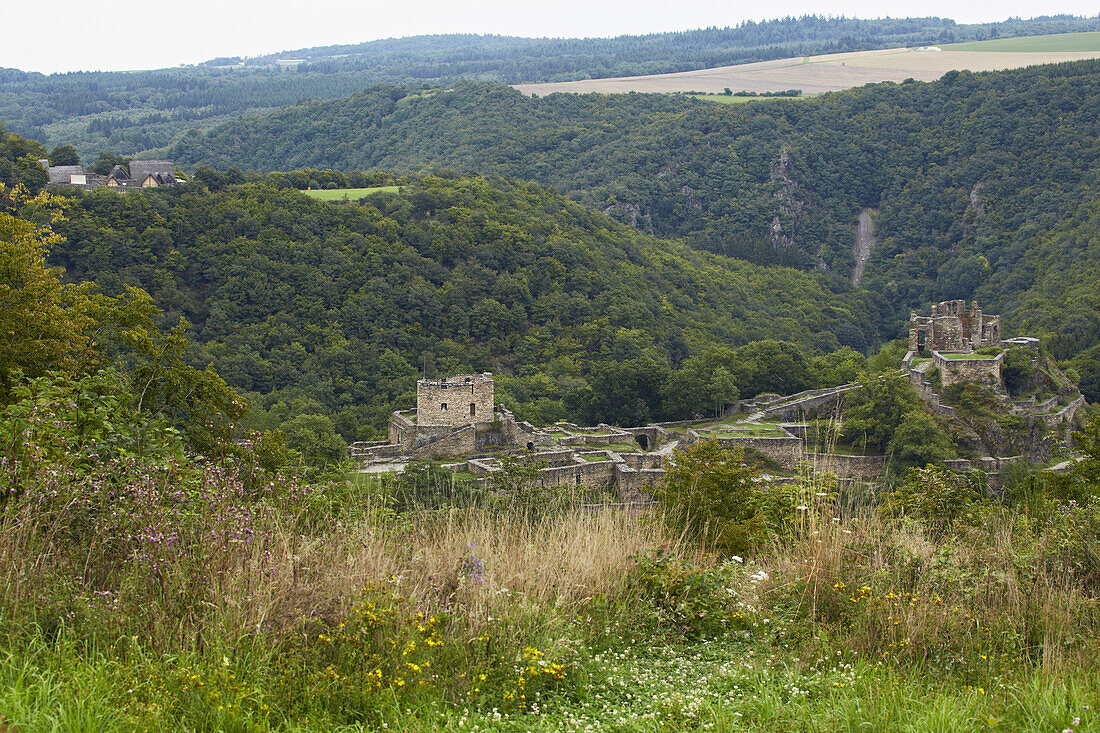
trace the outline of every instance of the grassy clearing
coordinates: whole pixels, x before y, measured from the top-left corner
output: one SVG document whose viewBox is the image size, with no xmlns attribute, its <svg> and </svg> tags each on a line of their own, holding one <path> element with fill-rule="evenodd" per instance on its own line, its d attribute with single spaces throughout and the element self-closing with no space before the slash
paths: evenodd
<svg viewBox="0 0 1100 733">
<path fill-rule="evenodd" d="M 993 355 L 974 353 L 940 353 L 946 360 L 953 361 L 978 360 L 995 360 L 998 356 Z"/>
<path fill-rule="evenodd" d="M 744 422 L 746 416 L 742 414 L 699 424 L 693 427 L 698 430 L 721 435 L 774 436 L 782 435 L 778 421 Z"/>
<path fill-rule="evenodd" d="M 396 193 L 400 190 L 398 186 L 382 186 L 376 187 L 322 190 L 322 189 L 303 191 L 306 195 L 319 200 L 326 201 L 355 201 L 375 193 L 383 192 L 392 193 Z"/>
<path fill-rule="evenodd" d="M 763 437 L 778 437 L 784 434 L 778 426 L 759 423 L 741 423 L 739 424 L 729 425 L 712 428 L 706 432 L 710 435 L 714 435 L 722 437 L 735 437 L 740 436 Z"/>
<path fill-rule="evenodd" d="M 943 49 L 953 51 L 1006 52 L 1048 53 L 1071 52 L 1100 52 L 1100 32 L 1084 32 L 1039 36 L 997 39 L 944 45 Z"/>
</svg>

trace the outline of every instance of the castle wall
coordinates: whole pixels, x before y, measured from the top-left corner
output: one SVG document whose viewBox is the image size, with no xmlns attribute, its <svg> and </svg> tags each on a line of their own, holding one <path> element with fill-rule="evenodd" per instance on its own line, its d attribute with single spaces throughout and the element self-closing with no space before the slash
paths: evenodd
<svg viewBox="0 0 1100 733">
<path fill-rule="evenodd" d="M 841 479 L 875 480 L 880 479 L 885 475 L 886 467 L 889 460 L 889 456 L 857 456 L 851 455 L 811 453 L 807 452 L 804 457 L 814 465 L 815 469 L 829 472 Z"/>
<path fill-rule="evenodd" d="M 406 450 L 410 450 L 415 447 L 416 431 L 416 425 L 410 416 L 410 411 L 397 411 L 391 414 L 388 431 L 388 443 L 400 446 Z"/>
<path fill-rule="evenodd" d="M 418 427 L 415 447 L 410 453 L 412 458 L 420 460 L 441 456 L 458 455 L 475 452 L 477 448 L 477 431 L 475 425 L 469 425 L 459 429 L 443 428 L 433 431 Z"/>
<path fill-rule="evenodd" d="M 803 457 L 803 443 L 801 439 L 791 435 L 779 437 L 733 436 L 716 438 L 717 443 L 724 447 L 741 447 L 754 450 L 763 456 L 774 461 L 783 469 L 794 469 Z"/>
<path fill-rule="evenodd" d="M 939 352 L 933 351 L 933 364 L 939 371 L 941 384 L 945 387 L 961 382 L 976 382 L 985 383 L 997 389 L 1001 389 L 1001 377 L 1000 370 L 1003 359 L 1003 353 L 992 359 L 949 359 Z"/>
<path fill-rule="evenodd" d="M 463 375 L 437 380 L 420 380 L 417 384 L 417 426 L 458 426 L 492 420 L 494 401 L 494 388 L 491 373 L 478 375 Z"/>
</svg>

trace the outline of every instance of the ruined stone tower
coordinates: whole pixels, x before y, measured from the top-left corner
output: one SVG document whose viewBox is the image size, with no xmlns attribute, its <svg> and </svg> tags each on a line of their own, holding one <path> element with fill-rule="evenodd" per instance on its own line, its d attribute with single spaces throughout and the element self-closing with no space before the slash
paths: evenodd
<svg viewBox="0 0 1100 733">
<path fill-rule="evenodd" d="M 950 352 L 969 352 L 982 347 L 999 345 L 1001 339 L 1000 316 L 984 315 L 975 300 L 968 307 L 965 300 L 952 300 L 933 305 L 931 317 L 918 316 L 915 312 L 911 314 L 909 334 L 909 351 L 917 351 L 922 347 L 930 350 Z"/>
<path fill-rule="evenodd" d="M 416 421 L 418 426 L 461 426 L 491 421 L 493 417 L 494 397 L 494 385 L 491 372 L 474 375 L 461 375 L 435 380 L 419 380 L 417 384 L 417 404 Z"/>
</svg>

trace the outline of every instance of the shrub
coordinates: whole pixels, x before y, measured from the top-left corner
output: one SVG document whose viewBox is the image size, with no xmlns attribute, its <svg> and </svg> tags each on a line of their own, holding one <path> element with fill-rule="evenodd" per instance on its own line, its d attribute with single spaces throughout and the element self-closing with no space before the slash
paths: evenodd
<svg viewBox="0 0 1100 733">
<path fill-rule="evenodd" d="M 683 450 L 676 451 L 661 485 L 655 488 L 656 495 L 668 512 L 667 516 L 677 528 L 687 532 L 693 537 L 727 552 L 745 553 L 757 546 L 771 533 L 779 531 L 789 523 L 794 503 L 788 490 L 776 487 L 763 488 L 757 479 L 758 467 L 745 465 L 743 448 L 726 449 L 712 440 L 699 442 Z"/>
<path fill-rule="evenodd" d="M 954 473 L 934 466 L 922 468 L 913 468 L 909 470 L 905 480 L 887 498 L 883 509 L 889 515 L 906 514 L 917 517 L 937 529 L 946 528 L 959 519 L 972 516 L 974 508 L 983 501 L 985 496 L 973 478 Z"/>
<path fill-rule="evenodd" d="M 691 638 L 709 637 L 723 633 L 736 618 L 732 603 L 735 596 L 731 565 L 703 568 L 680 559 L 668 552 L 659 550 L 632 557 L 636 564 L 633 576 L 641 597 L 651 605 L 657 625 Z"/>
<path fill-rule="evenodd" d="M 887 448 L 894 458 L 894 466 L 901 468 L 921 466 L 931 464 L 941 464 L 946 460 L 954 457 L 955 451 L 951 440 L 941 429 L 932 417 L 921 411 L 914 411 L 907 414 L 894 432 Z"/>
</svg>

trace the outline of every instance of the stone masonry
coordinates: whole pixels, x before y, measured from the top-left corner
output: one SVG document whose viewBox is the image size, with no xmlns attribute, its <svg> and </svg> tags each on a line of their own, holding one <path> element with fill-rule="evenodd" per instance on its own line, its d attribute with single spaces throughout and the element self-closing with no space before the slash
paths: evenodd
<svg viewBox="0 0 1100 733">
<path fill-rule="evenodd" d="M 463 375 L 437 380 L 419 380 L 417 386 L 417 424 L 421 426 L 448 426 L 455 427 L 483 422 L 492 421 L 494 402 L 494 383 L 490 372 L 477 375 Z"/>
<path fill-rule="evenodd" d="M 922 348 L 947 352 L 969 352 L 982 347 L 999 345 L 1001 340 L 1000 316 L 984 315 L 975 300 L 968 307 L 965 300 L 952 300 L 933 305 L 931 317 L 919 316 L 913 311 L 910 318 L 909 341 L 909 350 L 916 352 Z"/>
</svg>

